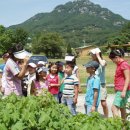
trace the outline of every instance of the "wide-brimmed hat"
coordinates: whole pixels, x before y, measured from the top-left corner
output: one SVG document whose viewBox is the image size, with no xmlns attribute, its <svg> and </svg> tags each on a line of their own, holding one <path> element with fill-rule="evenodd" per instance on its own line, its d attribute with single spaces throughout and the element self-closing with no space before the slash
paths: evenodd
<svg viewBox="0 0 130 130">
<path fill-rule="evenodd" d="M 24 50 L 22 50 L 20 51 L 12 53 L 14 54 L 14 58 L 15 57 L 18 59 L 23 59 L 27 56 L 29 56 L 29 58 L 32 54 Z"/>
<path fill-rule="evenodd" d="M 100 52 L 102 51 L 98 48 L 96 48 L 91 50 L 90 49 L 90 53 L 95 54 Z"/>
</svg>

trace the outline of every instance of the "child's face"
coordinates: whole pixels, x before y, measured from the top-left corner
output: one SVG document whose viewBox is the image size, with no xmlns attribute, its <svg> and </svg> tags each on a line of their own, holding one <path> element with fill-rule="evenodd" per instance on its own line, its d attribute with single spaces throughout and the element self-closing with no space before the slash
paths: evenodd
<svg viewBox="0 0 130 130">
<path fill-rule="evenodd" d="M 59 66 L 59 71 L 63 71 L 63 66 Z"/>
<path fill-rule="evenodd" d="M 52 65 L 50 69 L 52 74 L 56 74 L 58 70 L 57 67 L 57 65 Z"/>
<path fill-rule="evenodd" d="M 95 68 L 91 67 L 87 67 L 89 68 L 86 68 L 87 73 L 90 73 L 91 74 L 95 72 Z"/>
<path fill-rule="evenodd" d="M 118 64 L 120 61 L 120 59 L 117 55 L 116 57 L 111 59 L 113 62 L 113 63 Z"/>
<path fill-rule="evenodd" d="M 30 74 L 31 74 L 35 73 L 36 69 L 30 66 L 28 66 L 29 75 Z"/>
<path fill-rule="evenodd" d="M 65 69 L 65 73 L 68 75 L 72 74 L 73 68 L 68 65 L 66 65 Z"/>
<path fill-rule="evenodd" d="M 93 54 L 91 53 L 92 60 L 97 60 L 96 54 Z"/>
<path fill-rule="evenodd" d="M 45 76 L 46 78 L 47 73 L 42 71 L 39 73 L 39 76 L 44 78 Z"/>
</svg>

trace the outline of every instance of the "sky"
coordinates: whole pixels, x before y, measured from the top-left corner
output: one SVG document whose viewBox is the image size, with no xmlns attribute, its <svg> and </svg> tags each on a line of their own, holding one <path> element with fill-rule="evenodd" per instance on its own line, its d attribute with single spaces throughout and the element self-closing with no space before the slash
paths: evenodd
<svg viewBox="0 0 130 130">
<path fill-rule="evenodd" d="M 37 14 L 38 13 L 51 12 L 57 5 L 64 4 L 70 1 L 75 1 L 73 0 L 1 0 L 0 3 L 0 25 L 2 25 L 6 27 L 17 24 L 21 23 L 25 21 L 31 17 Z M 129 20 L 130 20 L 130 0 L 89 0 L 92 2 L 96 4 L 98 4 L 102 7 L 107 8 L 113 12 L 117 14 L 119 14 L 125 18 Z"/>
</svg>

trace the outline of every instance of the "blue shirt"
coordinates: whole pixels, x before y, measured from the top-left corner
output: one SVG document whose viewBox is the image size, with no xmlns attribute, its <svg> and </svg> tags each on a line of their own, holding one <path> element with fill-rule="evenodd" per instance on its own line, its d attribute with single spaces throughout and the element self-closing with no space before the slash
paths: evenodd
<svg viewBox="0 0 130 130">
<path fill-rule="evenodd" d="M 91 106 L 93 105 L 94 99 L 94 89 L 97 89 L 98 91 L 98 97 L 96 105 L 96 107 L 98 107 L 100 102 L 100 78 L 96 75 L 92 75 L 94 76 L 88 77 L 87 82 L 87 90 L 85 98 L 86 105 Z"/>
<path fill-rule="evenodd" d="M 105 66 L 103 66 L 99 65 L 99 66 L 95 73 L 98 77 L 99 75 L 100 81 L 101 84 L 105 84 L 106 83 L 105 78 Z"/>
</svg>

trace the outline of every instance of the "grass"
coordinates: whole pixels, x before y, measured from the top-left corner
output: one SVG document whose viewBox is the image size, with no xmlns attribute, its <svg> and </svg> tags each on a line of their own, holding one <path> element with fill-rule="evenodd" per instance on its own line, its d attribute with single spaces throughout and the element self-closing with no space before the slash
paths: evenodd
<svg viewBox="0 0 130 130">
<path fill-rule="evenodd" d="M 91 56 L 85 56 L 87 57 L 77 58 L 76 61 L 77 61 L 77 65 L 79 68 L 79 72 L 80 80 L 81 84 L 85 84 L 86 82 L 86 78 L 87 80 L 88 74 L 86 72 L 85 66 L 84 68 L 83 65 L 84 64 L 91 60 L 90 57 Z M 109 56 L 104 56 L 104 58 L 107 62 L 106 71 L 106 83 L 109 84 L 113 84 L 114 82 L 114 78 L 116 66 L 108 57 Z M 59 61 L 59 60 L 64 62 L 64 59 L 49 59 L 49 61 L 53 61 L 54 62 Z M 130 60 L 130 57 L 126 57 L 125 59 L 130 63 L 129 58 Z"/>
<path fill-rule="evenodd" d="M 114 94 L 115 92 L 114 93 L 114 88 L 112 87 L 107 87 L 107 94 Z M 82 86 L 82 93 L 85 94 L 86 92 L 86 87 L 84 86 Z"/>
</svg>

